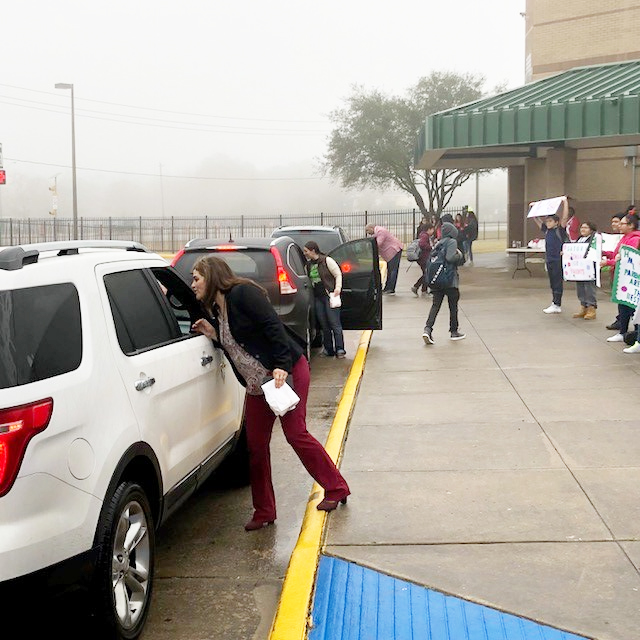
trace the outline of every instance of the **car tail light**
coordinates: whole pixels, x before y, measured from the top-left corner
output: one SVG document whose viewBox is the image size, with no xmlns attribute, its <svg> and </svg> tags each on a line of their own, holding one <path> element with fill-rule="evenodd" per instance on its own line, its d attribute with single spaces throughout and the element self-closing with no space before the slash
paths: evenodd
<svg viewBox="0 0 640 640">
<path fill-rule="evenodd" d="M 270 250 L 276 261 L 277 275 L 280 292 L 282 294 L 292 294 L 297 292 L 297 289 L 291 280 L 283 265 L 282 259 L 279 252 L 276 247 L 271 247 Z"/>
<path fill-rule="evenodd" d="M 237 245 L 216 245 L 215 249 L 218 251 L 234 251 L 239 249 L 240 247 Z"/>
<path fill-rule="evenodd" d="M 171 261 L 171 266 L 175 267 L 178 261 L 182 256 L 185 252 L 184 249 L 180 249 L 174 256 L 172 260 Z"/>
<path fill-rule="evenodd" d="M 48 426 L 52 414 L 53 398 L 49 398 L 33 403 L 5 409 L 0 409 L 0 497 L 6 494 L 11 488 L 16 478 L 28 444 L 31 438 Z"/>
<path fill-rule="evenodd" d="M 346 262 L 341 263 L 340 266 L 342 272 L 344 273 L 348 273 L 352 271 L 352 266 L 350 262 L 344 261 Z"/>
</svg>

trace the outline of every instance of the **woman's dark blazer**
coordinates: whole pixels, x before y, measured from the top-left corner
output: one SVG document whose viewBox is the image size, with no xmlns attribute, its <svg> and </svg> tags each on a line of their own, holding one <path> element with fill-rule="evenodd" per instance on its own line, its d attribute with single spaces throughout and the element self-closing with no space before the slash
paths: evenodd
<svg viewBox="0 0 640 640">
<path fill-rule="evenodd" d="M 301 346 L 288 334 L 285 327 L 264 292 L 253 284 L 237 284 L 226 293 L 227 316 L 231 333 L 236 342 L 248 353 L 257 359 L 269 371 L 279 368 L 291 373 L 294 365 L 303 353 Z M 219 336 L 219 325 L 217 317 L 213 317 L 213 323 Z M 243 379 L 233 367 L 240 382 L 246 384 Z M 217 340 L 215 346 L 221 346 Z"/>
</svg>

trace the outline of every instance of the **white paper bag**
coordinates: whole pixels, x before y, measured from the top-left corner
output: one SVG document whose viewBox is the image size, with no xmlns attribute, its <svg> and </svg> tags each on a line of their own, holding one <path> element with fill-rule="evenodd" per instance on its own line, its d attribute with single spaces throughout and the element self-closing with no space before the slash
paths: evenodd
<svg viewBox="0 0 640 640">
<path fill-rule="evenodd" d="M 332 293 L 329 293 L 329 302 L 330 308 L 337 308 L 341 307 L 341 298 L 339 294 L 334 294 L 334 292 L 330 292 Z"/>
<path fill-rule="evenodd" d="M 298 405 L 300 399 L 293 389 L 286 382 L 279 388 L 275 388 L 275 380 L 272 378 L 260 386 L 264 392 L 265 398 L 271 409 L 276 416 L 281 416 L 293 409 Z"/>
</svg>

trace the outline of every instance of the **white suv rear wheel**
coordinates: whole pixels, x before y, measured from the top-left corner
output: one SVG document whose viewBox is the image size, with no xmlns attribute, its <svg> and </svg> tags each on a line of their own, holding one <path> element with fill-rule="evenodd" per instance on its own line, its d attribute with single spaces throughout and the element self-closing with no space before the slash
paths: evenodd
<svg viewBox="0 0 640 640">
<path fill-rule="evenodd" d="M 155 536 L 153 518 L 146 494 L 141 486 L 132 482 L 123 482 L 115 491 L 105 512 L 101 529 L 100 542 L 102 548 L 96 570 L 98 586 L 98 613 L 113 631 L 115 638 L 134 639 L 141 633 L 148 612 L 151 595 L 155 553 Z"/>
</svg>

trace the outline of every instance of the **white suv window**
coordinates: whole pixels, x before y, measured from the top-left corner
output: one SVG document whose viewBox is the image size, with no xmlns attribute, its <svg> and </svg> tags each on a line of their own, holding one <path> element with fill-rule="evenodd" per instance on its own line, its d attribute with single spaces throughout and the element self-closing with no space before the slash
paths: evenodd
<svg viewBox="0 0 640 640">
<path fill-rule="evenodd" d="M 0 388 L 10 388 L 64 374 L 78 368 L 82 358 L 82 341 L 81 318 L 78 292 L 71 282 L 12 290 L 0 291 Z"/>
<path fill-rule="evenodd" d="M 175 317 L 168 314 L 160 296 L 160 289 L 151 283 L 146 273 L 142 269 L 106 274 L 104 280 L 114 319 L 118 340 L 123 353 L 130 355 L 167 343 L 178 338 L 182 335 Z"/>
</svg>

